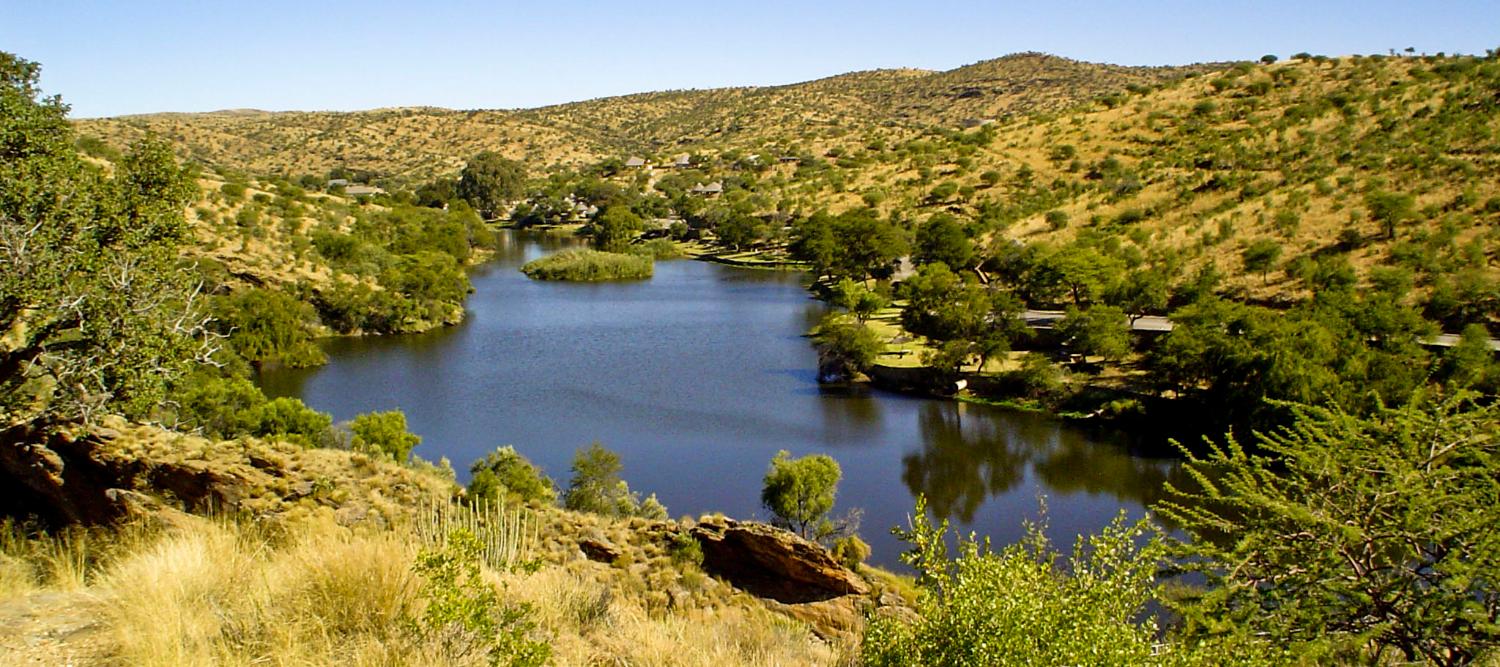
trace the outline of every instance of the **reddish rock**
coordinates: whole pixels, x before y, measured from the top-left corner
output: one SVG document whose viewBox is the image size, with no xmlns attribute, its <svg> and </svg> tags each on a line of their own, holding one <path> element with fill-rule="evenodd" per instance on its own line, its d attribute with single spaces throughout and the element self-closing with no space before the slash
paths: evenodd
<svg viewBox="0 0 1500 667">
<path fill-rule="evenodd" d="M 703 570 L 721 577 L 739 588 L 758 596 L 789 604 L 818 602 L 852 594 L 864 595 L 869 588 L 861 578 L 837 562 L 827 550 L 790 532 L 762 524 L 723 519 L 706 521 L 695 526 L 691 532 L 703 548 Z"/>
</svg>

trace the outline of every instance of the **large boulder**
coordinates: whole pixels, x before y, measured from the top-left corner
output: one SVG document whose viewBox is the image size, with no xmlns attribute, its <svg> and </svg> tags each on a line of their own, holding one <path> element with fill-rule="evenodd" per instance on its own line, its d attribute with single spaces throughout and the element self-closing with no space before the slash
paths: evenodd
<svg viewBox="0 0 1500 667">
<path fill-rule="evenodd" d="M 697 524 L 691 532 L 703 549 L 703 570 L 720 577 L 737 587 L 758 596 L 789 604 L 820 602 L 851 594 L 862 595 L 869 591 L 865 581 L 836 561 L 827 550 L 790 532 L 759 523 L 740 522 L 729 519 L 710 519 Z"/>
</svg>

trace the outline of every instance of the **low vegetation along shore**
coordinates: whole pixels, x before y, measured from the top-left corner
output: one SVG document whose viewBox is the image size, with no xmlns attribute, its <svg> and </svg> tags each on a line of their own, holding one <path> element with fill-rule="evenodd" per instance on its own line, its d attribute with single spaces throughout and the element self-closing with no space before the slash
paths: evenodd
<svg viewBox="0 0 1500 667">
<path fill-rule="evenodd" d="M 528 262 L 521 269 L 528 277 L 539 280 L 572 281 L 587 282 L 646 279 L 652 277 L 654 270 L 653 259 L 646 255 L 616 253 L 587 249 L 570 249 Z"/>
</svg>

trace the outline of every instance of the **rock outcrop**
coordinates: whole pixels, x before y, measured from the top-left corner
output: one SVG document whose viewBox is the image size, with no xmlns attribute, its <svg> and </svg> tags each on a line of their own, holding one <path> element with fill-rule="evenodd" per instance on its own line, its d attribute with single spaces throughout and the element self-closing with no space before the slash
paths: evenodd
<svg viewBox="0 0 1500 667">
<path fill-rule="evenodd" d="M 329 508 L 342 523 L 381 522 L 412 507 L 450 497 L 453 483 L 357 453 L 333 450 L 309 450 L 290 444 L 252 439 L 219 442 L 107 417 L 101 425 L 44 433 L 15 430 L 0 434 L 0 484 L 8 490 L 0 499 L 0 514 L 39 517 L 56 525 L 114 523 L 169 507 L 196 513 L 223 511 L 265 516 L 277 515 L 297 506 Z"/>
<path fill-rule="evenodd" d="M 708 519 L 696 525 L 691 532 L 703 549 L 703 570 L 720 577 L 737 587 L 758 596 L 788 604 L 820 602 L 848 595 L 863 595 L 870 589 L 864 580 L 840 564 L 822 547 L 790 532 L 762 524 L 722 519 Z"/>
</svg>

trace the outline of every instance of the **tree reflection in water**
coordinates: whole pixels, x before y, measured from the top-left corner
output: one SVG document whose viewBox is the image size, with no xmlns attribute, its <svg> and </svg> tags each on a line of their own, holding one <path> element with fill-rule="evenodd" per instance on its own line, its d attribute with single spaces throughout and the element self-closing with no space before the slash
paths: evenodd
<svg viewBox="0 0 1500 667">
<path fill-rule="evenodd" d="M 1112 446 L 1101 443 L 1099 437 L 1044 415 L 1005 412 L 1005 419 L 992 418 L 991 409 L 959 403 L 933 402 L 923 406 L 918 415 L 923 441 L 922 450 L 904 456 L 902 479 L 912 494 L 925 494 L 933 515 L 969 524 L 986 501 L 1009 492 L 1030 478 L 1047 495 L 1085 494 L 1111 497 L 1124 504 L 1148 506 L 1166 496 L 1165 483 L 1171 482 L 1180 488 L 1189 484 L 1188 475 L 1171 459 L 1145 457 L 1133 453 L 1127 444 Z"/>
</svg>

